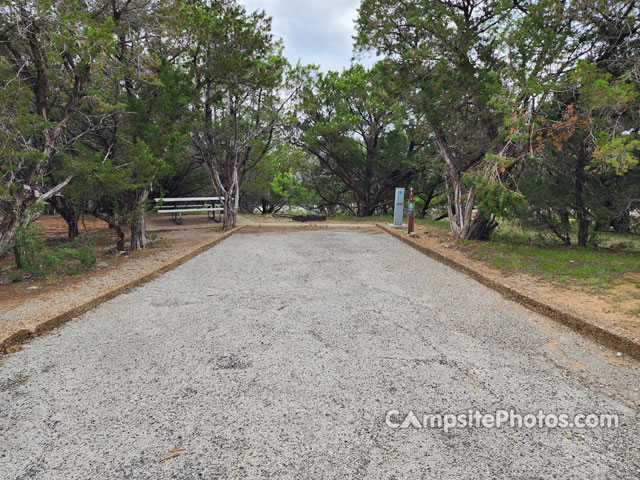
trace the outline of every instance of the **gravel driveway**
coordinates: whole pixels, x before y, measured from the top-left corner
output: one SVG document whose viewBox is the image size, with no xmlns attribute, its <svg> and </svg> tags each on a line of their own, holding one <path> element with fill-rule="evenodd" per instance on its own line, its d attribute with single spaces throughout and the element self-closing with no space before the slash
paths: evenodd
<svg viewBox="0 0 640 480">
<path fill-rule="evenodd" d="M 116 479 L 121 478 L 248 478 L 547 479 L 640 479 L 640 367 L 635 363 L 505 299 L 471 279 L 420 254 L 385 233 L 319 230 L 296 233 L 238 234 L 173 271 L 82 316 L 50 334 L 28 343 L 23 351 L 0 360 L 0 478 Z M 424 414 L 460 414 L 471 410 L 488 413 L 510 408 L 522 416 L 530 413 L 619 414 L 618 428 L 571 429 L 547 428 L 421 428 Z M 414 412 L 419 425 L 396 429 L 410 411 Z"/>
</svg>

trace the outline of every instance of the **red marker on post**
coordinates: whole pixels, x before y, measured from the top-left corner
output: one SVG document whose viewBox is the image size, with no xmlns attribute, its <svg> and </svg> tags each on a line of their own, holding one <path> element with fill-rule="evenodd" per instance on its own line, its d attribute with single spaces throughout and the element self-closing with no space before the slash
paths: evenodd
<svg viewBox="0 0 640 480">
<path fill-rule="evenodd" d="M 414 202 L 413 187 L 411 187 L 410 190 L 408 206 L 408 228 L 407 233 L 410 235 L 414 230 Z"/>
</svg>

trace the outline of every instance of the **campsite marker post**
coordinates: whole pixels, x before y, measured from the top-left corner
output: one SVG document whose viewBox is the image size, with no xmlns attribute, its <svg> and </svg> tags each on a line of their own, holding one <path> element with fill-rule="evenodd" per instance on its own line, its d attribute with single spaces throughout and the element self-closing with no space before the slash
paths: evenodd
<svg viewBox="0 0 640 480">
<path fill-rule="evenodd" d="M 395 194 L 394 213 L 394 220 L 393 227 L 398 228 L 402 228 L 403 223 L 404 205 L 404 196 L 405 188 L 396 188 Z"/>
<path fill-rule="evenodd" d="M 410 190 L 408 206 L 408 226 L 407 233 L 409 234 L 413 233 L 414 229 L 414 200 L 413 187 L 411 187 Z"/>
</svg>

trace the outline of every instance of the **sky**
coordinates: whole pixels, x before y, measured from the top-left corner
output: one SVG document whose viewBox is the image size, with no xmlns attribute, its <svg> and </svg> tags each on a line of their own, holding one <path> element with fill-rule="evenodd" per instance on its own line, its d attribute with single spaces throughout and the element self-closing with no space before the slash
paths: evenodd
<svg viewBox="0 0 640 480">
<path fill-rule="evenodd" d="M 320 66 L 322 71 L 335 70 L 340 71 L 350 65 L 353 54 L 353 41 L 352 37 L 355 33 L 355 21 L 360 0 L 239 0 L 246 6 L 248 11 L 263 10 L 273 18 L 272 29 L 275 38 L 283 38 L 285 50 L 284 54 L 294 66 L 300 59 L 303 65 L 313 63 Z M 374 61 L 370 58 L 364 58 L 358 61 L 370 67 Z"/>
</svg>

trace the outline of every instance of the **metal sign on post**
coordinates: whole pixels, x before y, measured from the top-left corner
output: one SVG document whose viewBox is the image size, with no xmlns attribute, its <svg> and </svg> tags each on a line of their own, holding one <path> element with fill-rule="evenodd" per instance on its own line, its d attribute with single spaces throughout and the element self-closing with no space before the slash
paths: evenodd
<svg viewBox="0 0 640 480">
<path fill-rule="evenodd" d="M 394 221 L 393 226 L 397 228 L 402 228 L 403 224 L 404 206 L 404 198 L 405 188 L 396 188 L 395 192 L 394 213 Z"/>
</svg>

